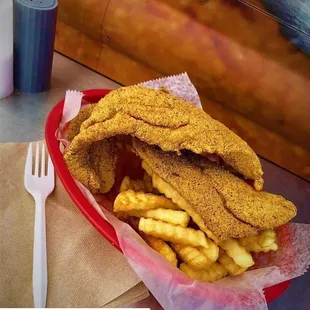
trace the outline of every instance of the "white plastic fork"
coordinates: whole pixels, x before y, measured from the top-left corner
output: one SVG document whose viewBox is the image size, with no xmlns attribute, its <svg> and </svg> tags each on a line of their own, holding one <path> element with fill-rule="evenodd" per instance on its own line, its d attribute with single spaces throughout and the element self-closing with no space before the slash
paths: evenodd
<svg viewBox="0 0 310 310">
<path fill-rule="evenodd" d="M 28 149 L 25 168 L 24 183 L 26 189 L 33 197 L 35 201 L 34 241 L 33 254 L 33 292 L 34 308 L 45 308 L 46 304 L 47 288 L 47 267 L 46 244 L 45 204 L 46 199 L 54 189 L 55 185 L 55 179 L 54 168 L 50 156 L 48 155 L 47 173 L 45 175 L 45 144 L 42 145 L 41 160 L 40 157 L 39 144 L 37 142 L 34 169 L 33 168 L 32 143 L 30 143 Z M 41 172 L 39 176 L 39 165 L 41 161 Z M 32 172 L 34 170 L 34 175 Z"/>
</svg>

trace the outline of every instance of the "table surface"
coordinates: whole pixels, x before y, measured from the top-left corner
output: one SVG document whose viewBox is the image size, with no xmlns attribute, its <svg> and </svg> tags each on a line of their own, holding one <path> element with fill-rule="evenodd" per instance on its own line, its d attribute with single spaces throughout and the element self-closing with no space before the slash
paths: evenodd
<svg viewBox="0 0 310 310">
<path fill-rule="evenodd" d="M 52 82 L 51 88 L 48 92 L 37 94 L 24 94 L 17 91 L 8 98 L 0 100 L 0 142 L 26 142 L 39 140 L 44 138 L 44 128 L 47 115 L 57 102 L 63 98 L 67 89 L 82 90 L 88 89 L 103 88 L 113 89 L 119 87 L 120 85 L 97 73 L 92 71 L 55 52 L 53 61 Z M 298 208 L 298 214 L 294 221 L 297 222 L 310 224 L 310 183 L 298 177 L 270 162 L 261 158 L 264 172 L 265 190 L 282 195 L 294 202 Z M 298 309 L 303 310 L 310 309 L 310 272 L 308 271 L 304 276 L 294 279 L 291 285 L 283 295 L 268 305 L 269 309 L 280 310 L 285 310 Z M 144 300 L 131 306 L 136 308 L 148 307 L 153 310 L 162 309 L 154 297 L 150 296 Z"/>
</svg>

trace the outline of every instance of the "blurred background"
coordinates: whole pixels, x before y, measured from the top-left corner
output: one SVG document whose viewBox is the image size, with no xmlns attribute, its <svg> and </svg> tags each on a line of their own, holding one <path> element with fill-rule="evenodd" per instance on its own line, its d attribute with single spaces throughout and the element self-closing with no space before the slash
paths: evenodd
<svg viewBox="0 0 310 310">
<path fill-rule="evenodd" d="M 186 71 L 196 86 L 202 100 L 204 110 L 230 128 L 246 140 L 258 154 L 310 181 L 310 2 L 305 0 L 123 0 L 59 0 L 55 47 L 56 51 L 124 85 L 131 85 L 140 82 Z"/>
</svg>

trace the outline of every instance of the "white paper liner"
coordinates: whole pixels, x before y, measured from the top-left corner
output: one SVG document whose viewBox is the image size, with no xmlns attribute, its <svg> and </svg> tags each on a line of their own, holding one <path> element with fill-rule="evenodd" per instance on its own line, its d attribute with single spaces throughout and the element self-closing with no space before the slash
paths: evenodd
<svg viewBox="0 0 310 310">
<path fill-rule="evenodd" d="M 177 309 L 181 310 L 196 309 L 227 309 L 231 310 L 252 309 L 262 310 L 268 309 L 262 289 L 302 275 L 306 272 L 310 262 L 310 225 L 290 223 L 280 227 L 277 232 L 279 251 L 266 253 L 255 256 L 255 269 L 235 277 L 227 277 L 215 283 L 209 284 L 191 280 L 178 269 L 165 260 L 162 256 L 149 247 L 133 229 L 125 223 L 120 221 L 97 203 L 94 197 L 80 182 L 76 181 L 79 188 L 102 217 L 109 222 L 115 229 L 121 248 L 129 263 L 154 296 L 164 308 L 168 310 Z M 200 100 L 197 92 L 186 73 L 181 74 L 139 84 L 139 85 L 157 89 L 164 86 L 173 94 L 193 103 L 201 108 Z M 61 123 L 62 128 L 77 115 L 81 107 L 82 97 L 67 90 L 65 101 L 64 114 Z M 59 129 L 58 136 L 60 141 L 66 140 L 63 131 Z"/>
<path fill-rule="evenodd" d="M 201 102 L 197 91 L 195 87 L 190 80 L 186 72 L 181 74 L 169 76 L 170 77 L 161 78 L 145 82 L 138 84 L 138 86 L 142 86 L 154 89 L 156 90 L 162 87 L 167 88 L 172 95 L 174 95 L 194 104 L 196 107 L 202 108 Z"/>
</svg>

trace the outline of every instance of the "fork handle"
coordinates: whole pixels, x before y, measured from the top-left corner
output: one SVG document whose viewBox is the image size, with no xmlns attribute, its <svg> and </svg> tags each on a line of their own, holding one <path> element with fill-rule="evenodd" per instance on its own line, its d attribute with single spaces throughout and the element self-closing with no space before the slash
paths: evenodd
<svg viewBox="0 0 310 310">
<path fill-rule="evenodd" d="M 33 290 L 34 308 L 45 308 L 46 304 L 47 286 L 47 266 L 46 243 L 46 234 L 45 211 L 45 207 L 46 197 L 44 197 L 40 194 L 35 196 L 35 210 L 34 233 L 33 263 Z"/>
</svg>

